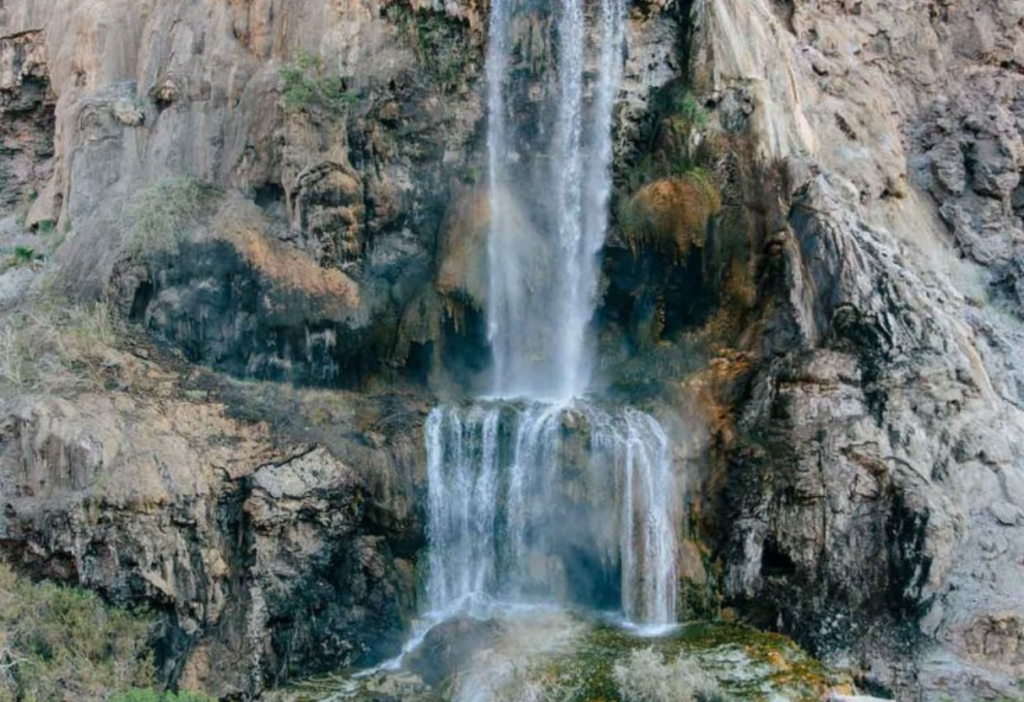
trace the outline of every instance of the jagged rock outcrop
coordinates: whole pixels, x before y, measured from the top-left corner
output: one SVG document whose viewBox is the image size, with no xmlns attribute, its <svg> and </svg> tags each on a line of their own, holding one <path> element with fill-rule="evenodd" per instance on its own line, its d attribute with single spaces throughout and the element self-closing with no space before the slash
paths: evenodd
<svg viewBox="0 0 1024 702">
<path fill-rule="evenodd" d="M 377 659 L 396 650 L 417 607 L 413 563 L 423 543 L 422 523 L 416 505 L 417 466 L 396 437 L 374 449 L 357 438 L 341 439 L 333 450 L 345 453 L 344 462 L 328 450 L 274 440 L 266 424 L 249 424 L 228 417 L 223 406 L 190 401 L 166 391 L 149 400 L 130 394 L 80 395 L 73 398 L 31 397 L 3 402 L 0 429 L 0 492 L 3 504 L 0 540 L 9 559 L 27 572 L 97 590 L 115 604 L 147 607 L 163 615 L 163 631 L 158 634 L 158 659 L 163 679 L 216 694 L 250 696 L 289 677 Z"/>
<path fill-rule="evenodd" d="M 0 37 L 0 136 L 4 157 L 0 163 L 1 206 L 6 210 L 18 210 L 26 225 L 34 226 L 45 220 L 34 205 L 40 190 L 45 188 L 51 176 L 54 156 L 55 100 L 50 88 L 44 41 L 40 31 L 27 30 Z"/>
<path fill-rule="evenodd" d="M 809 2 L 774 5 L 755 1 L 696 3 L 692 68 L 722 131 L 750 140 L 760 155 L 760 169 L 779 185 L 765 199 L 759 246 L 760 321 L 742 346 L 758 358 L 735 404 L 733 447 L 726 450 L 729 476 L 725 595 L 752 615 L 812 643 L 819 652 L 858 656 L 868 681 L 915 700 L 1011 694 L 1022 669 L 1015 655 L 1024 599 L 1017 570 L 1024 538 L 1017 515 L 1024 501 L 1019 322 L 1020 302 L 1014 289 L 1022 220 L 1012 201 L 1021 173 L 1022 14 L 1014 3 L 911 4 Z"/>
</svg>

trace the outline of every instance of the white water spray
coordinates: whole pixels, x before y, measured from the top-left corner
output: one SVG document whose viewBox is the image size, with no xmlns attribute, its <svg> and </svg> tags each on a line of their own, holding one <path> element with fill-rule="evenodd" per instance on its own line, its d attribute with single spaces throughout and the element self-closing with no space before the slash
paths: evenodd
<svg viewBox="0 0 1024 702">
<path fill-rule="evenodd" d="M 510 0 L 496 0 L 491 7 L 487 71 L 490 233 L 488 244 L 488 332 L 494 360 L 492 396 L 508 398 L 524 397 L 563 401 L 585 394 L 591 379 L 589 327 L 593 315 L 598 279 L 598 256 L 606 236 L 611 177 L 613 107 L 619 88 L 623 58 L 625 5 L 622 0 L 600 0 L 589 23 L 583 0 L 561 0 L 557 24 L 557 89 L 553 91 L 551 124 L 543 124 L 542 117 L 530 115 L 543 126 L 528 138 L 521 135 L 532 131 L 508 119 L 523 98 L 509 75 L 514 48 L 511 36 Z M 594 49 L 588 57 L 588 33 L 596 36 Z M 596 78 L 586 80 L 588 68 L 596 68 Z M 550 200 L 540 207 L 538 199 Z"/>
</svg>

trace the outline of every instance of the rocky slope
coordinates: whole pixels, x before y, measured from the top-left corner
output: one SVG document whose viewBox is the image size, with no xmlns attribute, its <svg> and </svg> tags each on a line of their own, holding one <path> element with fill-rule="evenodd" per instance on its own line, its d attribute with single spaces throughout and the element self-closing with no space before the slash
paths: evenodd
<svg viewBox="0 0 1024 702">
<path fill-rule="evenodd" d="M 22 311 L 57 293 L 77 304 L 100 298 L 146 340 L 126 342 L 96 363 L 100 381 L 71 387 L 7 376 L 0 406 L 0 547 L 24 571 L 94 588 L 116 603 L 143 603 L 165 614 L 159 653 L 166 681 L 247 697 L 296 675 L 376 660 L 395 652 L 417 607 L 417 561 L 423 548 L 421 424 L 432 395 L 458 395 L 486 368 L 482 95 L 485 6 L 463 3 L 116 0 L 0 0 L 0 234 L 13 259 L 0 274 L 7 355 Z M 1008 696 L 1024 672 L 1024 415 L 1024 282 L 1024 7 L 1017 1 L 847 0 L 680 0 L 633 6 L 616 135 L 615 220 L 598 319 L 608 392 L 650 407 L 674 433 L 691 516 L 682 557 L 689 611 L 715 615 L 722 605 L 855 668 L 864 687 L 914 700 Z M 540 40 L 523 44 L 521 74 L 532 81 L 548 50 Z M 45 271 L 15 263 L 14 245 L 53 253 Z"/>
</svg>

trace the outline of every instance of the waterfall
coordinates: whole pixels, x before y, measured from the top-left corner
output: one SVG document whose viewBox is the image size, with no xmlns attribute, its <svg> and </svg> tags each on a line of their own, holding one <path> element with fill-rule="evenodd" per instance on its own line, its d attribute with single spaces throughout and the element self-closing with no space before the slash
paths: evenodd
<svg viewBox="0 0 1024 702">
<path fill-rule="evenodd" d="M 494 360 L 493 397 L 527 397 L 563 401 L 585 394 L 590 380 L 588 330 L 594 309 L 598 278 L 597 256 L 605 240 L 611 184 L 611 139 L 613 108 L 621 77 L 625 8 L 623 0 L 600 0 L 591 23 L 597 25 L 596 50 L 587 58 L 588 23 L 583 0 L 561 0 L 557 24 L 558 43 L 557 82 L 543 113 L 552 117 L 530 116 L 541 123 L 536 135 L 513 119 L 518 104 L 530 101 L 523 95 L 536 85 L 524 87 L 510 77 L 514 51 L 510 0 L 495 0 L 491 6 L 487 68 L 490 235 L 488 241 L 488 333 Z M 589 67 L 597 72 L 594 81 L 584 80 Z M 553 201 L 547 208 L 536 205 L 543 200 Z"/>
<path fill-rule="evenodd" d="M 568 602 L 592 606 L 601 600 L 577 602 L 571 577 L 601 578 L 601 571 L 621 573 L 614 587 L 625 616 L 637 623 L 663 625 L 675 622 L 676 582 L 675 545 L 673 536 L 674 490 L 669 439 L 651 416 L 633 409 L 612 413 L 580 400 L 571 405 L 536 403 L 478 403 L 465 406 L 441 406 L 432 410 L 427 423 L 429 514 L 431 533 L 429 600 L 434 612 L 451 611 L 488 597 L 507 602 Z M 573 573 L 563 560 L 566 555 L 585 556 L 592 569 Z"/>
<path fill-rule="evenodd" d="M 632 623 L 658 625 L 674 624 L 676 601 L 676 493 L 670 441 L 654 417 L 631 408 L 613 410 L 583 399 L 591 383 L 593 346 L 589 331 L 596 304 L 599 275 L 598 259 L 608 228 L 611 181 L 613 112 L 624 58 L 625 0 L 557 0 L 555 23 L 557 61 L 535 76 L 518 40 L 523 13 L 547 11 L 516 0 L 491 0 L 487 57 L 487 131 L 489 206 L 487 330 L 493 358 L 491 398 L 461 405 L 442 405 L 432 410 L 426 425 L 430 554 L 429 601 L 435 615 L 486 602 L 571 604 L 605 609 L 612 602 Z"/>
</svg>

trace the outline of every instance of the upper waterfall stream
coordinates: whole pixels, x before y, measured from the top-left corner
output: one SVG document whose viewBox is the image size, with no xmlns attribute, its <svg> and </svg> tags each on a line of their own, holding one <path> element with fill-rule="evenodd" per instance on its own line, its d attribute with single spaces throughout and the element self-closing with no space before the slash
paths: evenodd
<svg viewBox="0 0 1024 702">
<path fill-rule="evenodd" d="M 429 491 L 428 524 L 430 541 L 428 599 L 434 613 L 448 613 L 484 603 L 542 603 L 621 611 L 634 624 L 662 627 L 676 622 L 676 495 L 670 439 L 655 418 L 631 408 L 614 410 L 585 399 L 592 380 L 594 350 L 590 330 L 598 293 L 599 259 L 608 226 L 611 187 L 613 112 L 625 54 L 625 0 L 559 0 L 553 7 L 553 60 L 538 71 L 526 70 L 522 35 L 530 14 L 547 11 L 511 0 L 495 0 L 490 9 L 487 79 L 490 230 L 488 238 L 488 335 L 493 361 L 489 398 L 468 404 L 445 404 L 432 411 L 426 427 Z"/>
</svg>

